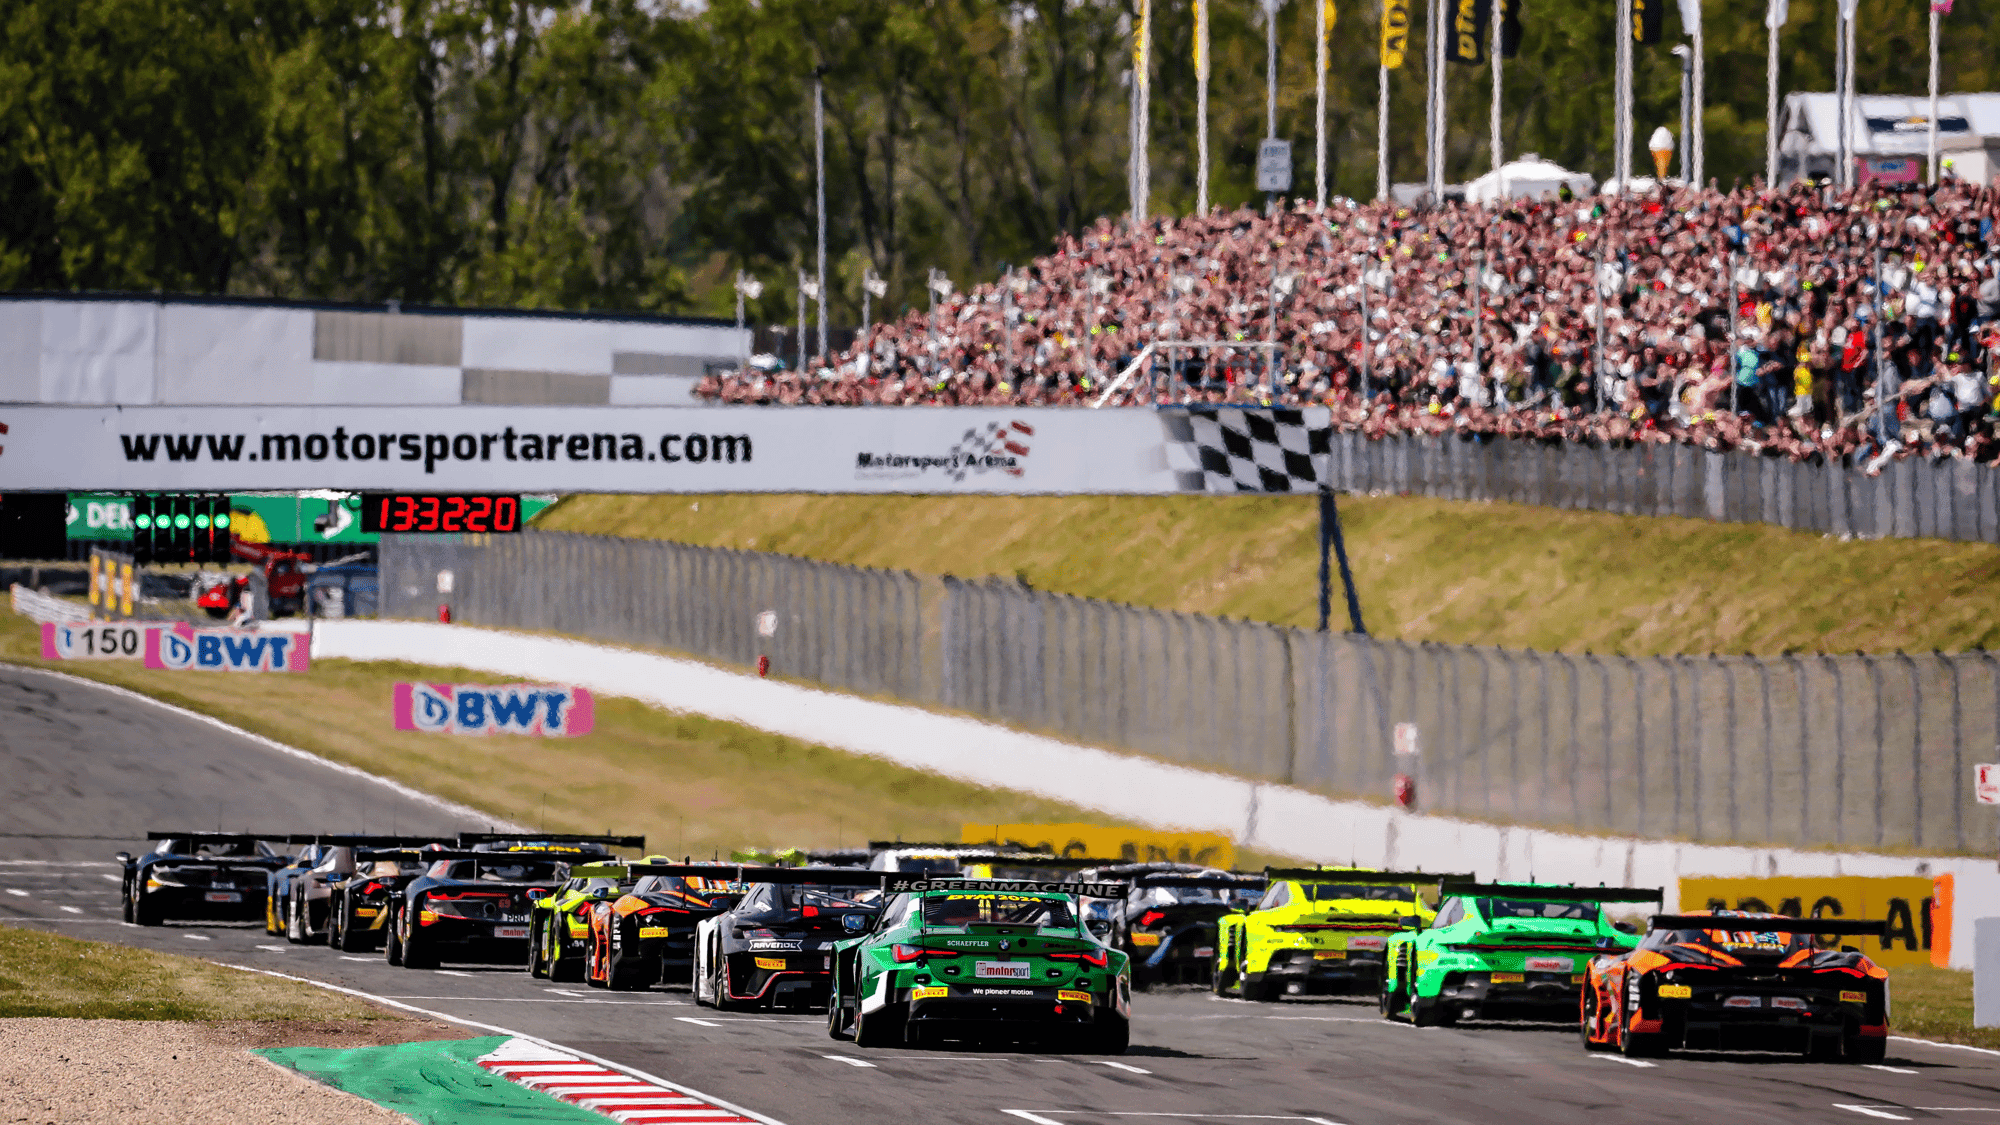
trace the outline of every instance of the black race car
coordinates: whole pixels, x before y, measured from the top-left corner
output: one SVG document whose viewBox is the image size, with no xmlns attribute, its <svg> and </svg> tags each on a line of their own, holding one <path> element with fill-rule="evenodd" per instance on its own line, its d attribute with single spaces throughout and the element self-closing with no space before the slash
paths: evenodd
<svg viewBox="0 0 2000 1125">
<path fill-rule="evenodd" d="M 781 1006 L 799 1009 L 827 1004 L 830 995 L 833 943 L 867 930 L 883 906 L 882 875 L 857 868 L 821 867 L 745 867 L 737 869 L 737 882 L 753 884 L 731 908 L 696 925 L 692 989 L 696 1003 L 721 1009 Z M 634 866 L 635 874 L 679 874 L 693 870 L 679 866 L 651 868 Z"/>
<path fill-rule="evenodd" d="M 291 859 L 273 850 L 265 840 L 285 841 L 286 834 L 155 832 L 146 835 L 156 845 L 142 856 L 120 851 L 116 857 L 123 866 L 121 885 L 124 921 L 150 927 L 172 920 L 257 921 L 265 916 L 269 875 Z"/>
<path fill-rule="evenodd" d="M 412 969 L 435 968 L 444 960 L 524 964 L 528 961 L 531 896 L 546 894 L 565 880 L 571 865 L 610 857 L 609 847 L 643 847 L 644 837 L 580 836 L 511 837 L 494 834 L 460 834 L 461 848 L 371 854 L 370 859 L 390 858 L 426 865 L 392 896 L 385 951 L 388 962 Z"/>
<path fill-rule="evenodd" d="M 1079 878 L 1097 882 L 1114 881 L 1130 883 L 1130 893 L 1112 906 L 1107 943 L 1128 953 L 1134 988 L 1146 988 L 1156 984 L 1211 984 L 1216 958 L 1218 919 L 1255 901 L 1268 884 L 1262 875 L 1241 875 L 1196 865 L 1163 862 L 1102 867 L 1084 872 Z"/>
<path fill-rule="evenodd" d="M 620 896 L 583 905 L 587 932 L 583 978 L 587 984 L 618 990 L 645 989 L 656 983 L 688 984 L 692 977 L 696 933 L 699 923 L 729 910 L 751 888 L 737 878 L 741 867 L 721 864 L 641 864 L 623 870 L 637 880 Z M 578 873 L 621 870 L 594 866 L 576 869 Z"/>
<path fill-rule="evenodd" d="M 439 842 L 439 836 L 409 836 L 354 834 L 304 834 L 288 837 L 288 843 L 302 847 L 294 861 L 271 876 L 271 909 L 267 911 L 289 942 L 315 944 L 328 938 L 333 925 L 333 889 L 357 870 L 357 850 L 373 848 L 411 848 Z"/>
</svg>

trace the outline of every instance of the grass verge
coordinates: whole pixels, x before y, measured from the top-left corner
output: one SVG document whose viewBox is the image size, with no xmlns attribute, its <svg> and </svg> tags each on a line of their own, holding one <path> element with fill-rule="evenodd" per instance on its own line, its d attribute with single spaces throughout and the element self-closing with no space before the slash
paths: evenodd
<svg viewBox="0 0 2000 1125">
<path fill-rule="evenodd" d="M 2000 1029 L 1973 1027 L 1973 976 L 1972 972 L 1927 966 L 1908 966 L 1891 969 L 1891 1034 L 2000 1050 Z"/>
<path fill-rule="evenodd" d="M 1344 497 L 1340 503 L 1344 530 L 1367 625 L 1376 634 L 1406 639 L 1632 655 L 1719 652 L 1953 650 L 2000 646 L 2000 624 L 1989 611 L 2000 582 L 2000 547 L 1926 540 L 1841 541 L 1773 527 L 1405 497 Z M 714 495 L 684 496 L 571 496 L 540 516 L 538 527 L 769 551 L 842 563 L 968 576 L 1019 575 L 1040 589 L 1142 605 L 1304 626 L 1316 625 L 1317 507 L 1312 497 L 923 497 Z"/>
<path fill-rule="evenodd" d="M 593 734 L 568 740 L 509 736 L 465 738 L 393 730 L 391 690 L 395 681 L 492 682 L 489 672 L 389 663 L 318 660 L 305 675 L 149 671 L 130 661 L 47 662 L 40 659 L 38 626 L 11 614 L 0 614 L 0 661 L 57 669 L 138 691 L 514 822 L 551 831 L 644 833 L 653 851 L 702 856 L 742 848 L 857 846 L 871 839 L 956 840 L 963 823 L 1122 822 L 1063 803 L 971 784 L 726 722 L 652 709 L 629 699 L 599 699 Z"/>
<path fill-rule="evenodd" d="M 197 959 L 0 925 L 0 1018 L 41 1017 L 146 1020 L 365 1020 L 401 1018 L 360 1001 L 305 984 L 228 969 Z"/>
</svg>

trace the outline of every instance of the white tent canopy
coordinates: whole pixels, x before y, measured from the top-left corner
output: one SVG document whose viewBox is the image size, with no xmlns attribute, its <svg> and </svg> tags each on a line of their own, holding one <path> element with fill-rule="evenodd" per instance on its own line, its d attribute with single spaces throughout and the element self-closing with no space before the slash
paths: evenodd
<svg viewBox="0 0 2000 1125">
<path fill-rule="evenodd" d="M 1589 175 L 1568 170 L 1533 153 L 1502 165 L 1498 175 L 1490 171 L 1465 184 L 1465 198 L 1470 202 L 1487 202 L 1502 198 L 1539 198 L 1546 192 L 1556 192 L 1565 183 L 1579 196 L 1588 194 L 1595 188 L 1595 181 Z"/>
</svg>

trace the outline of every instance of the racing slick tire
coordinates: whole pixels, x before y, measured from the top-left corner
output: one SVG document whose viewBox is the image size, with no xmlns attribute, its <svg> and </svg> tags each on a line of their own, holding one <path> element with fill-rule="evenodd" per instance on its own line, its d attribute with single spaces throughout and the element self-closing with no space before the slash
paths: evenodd
<svg viewBox="0 0 2000 1125">
<path fill-rule="evenodd" d="M 1580 1006 L 1579 1035 L 1585 1051 L 1594 1053 L 1603 1052 L 1609 1049 L 1609 1045 L 1595 1041 L 1591 1035 L 1591 1028 L 1597 1005 L 1596 990 L 1586 983 Z"/>
<path fill-rule="evenodd" d="M 152 927 L 162 925 L 163 919 L 160 910 L 149 902 L 148 897 L 139 883 L 135 882 L 132 889 L 129 907 L 131 916 L 130 920 L 136 925 Z"/>
<path fill-rule="evenodd" d="M 854 1036 L 854 1016 L 852 1011 L 841 1004 L 836 999 L 828 1006 L 828 1037 L 842 1042 L 852 1040 Z"/>
<path fill-rule="evenodd" d="M 637 951 L 641 948 L 636 939 L 626 940 L 625 933 L 630 919 L 619 919 L 612 923 L 619 928 L 612 933 L 611 947 L 604 968 L 604 986 L 611 991 L 638 991 L 648 989 L 653 982 L 654 975 Z"/>
<path fill-rule="evenodd" d="M 546 939 L 543 926 L 539 918 L 531 922 L 529 938 L 529 972 L 532 979 L 546 979 L 549 974 L 549 961 L 545 954 Z"/>
<path fill-rule="evenodd" d="M 1130 1043 L 1130 1023 L 1126 1018 L 1113 1016 L 1100 1022 L 1091 1032 L 1085 1049 L 1093 1054 L 1122 1055 L 1128 1051 Z"/>
<path fill-rule="evenodd" d="M 1272 1003 L 1278 1001 L 1280 994 L 1280 985 L 1267 977 L 1252 980 L 1246 973 L 1240 983 L 1240 996 L 1244 1001 L 1263 1003 Z"/>
<path fill-rule="evenodd" d="M 547 979 L 559 983 L 579 983 L 585 979 L 583 958 L 574 955 L 568 956 L 560 956 L 559 938 L 552 938 Z"/>
<path fill-rule="evenodd" d="M 134 884 L 128 877 L 121 889 L 121 918 L 124 923 L 131 925 L 134 921 L 133 896 L 132 891 Z"/>
<path fill-rule="evenodd" d="M 901 1046 L 905 1044 L 908 1008 L 903 1004 L 890 1004 L 871 1013 L 860 1013 L 855 1022 L 853 1043 L 858 1047 L 868 1048 Z"/>
<path fill-rule="evenodd" d="M 1455 1025 L 1458 1013 L 1436 1000 L 1426 1001 L 1420 997 L 1411 1001 L 1410 1008 L 1411 1024 L 1420 1027 L 1443 1027 Z"/>
<path fill-rule="evenodd" d="M 1664 1037 L 1654 1033 L 1634 1033 L 1629 1030 L 1629 1018 L 1620 1018 L 1615 1045 L 1619 1054 L 1628 1058 L 1654 1058 L 1664 1056 L 1667 1052 Z"/>
<path fill-rule="evenodd" d="M 414 933 L 402 943 L 402 967 L 415 970 L 429 970 L 438 968 L 441 963 L 436 953 L 429 948 L 429 942 L 419 938 Z"/>
<path fill-rule="evenodd" d="M 1407 992 L 1400 988 L 1391 988 L 1385 983 L 1380 993 L 1378 1003 L 1381 1015 L 1385 1018 L 1393 1020 L 1402 1018 L 1408 1002 Z"/>
<path fill-rule="evenodd" d="M 1841 1039 L 1841 1061 L 1851 1064 L 1868 1065 L 1881 1065 L 1886 1055 L 1886 1037 L 1864 1037 L 1857 1035 L 1844 1035 Z"/>
<path fill-rule="evenodd" d="M 1227 995 L 1230 989 L 1237 984 L 1237 975 L 1235 970 L 1219 963 L 1212 973 L 1209 982 L 1212 993 L 1219 996 Z"/>
</svg>

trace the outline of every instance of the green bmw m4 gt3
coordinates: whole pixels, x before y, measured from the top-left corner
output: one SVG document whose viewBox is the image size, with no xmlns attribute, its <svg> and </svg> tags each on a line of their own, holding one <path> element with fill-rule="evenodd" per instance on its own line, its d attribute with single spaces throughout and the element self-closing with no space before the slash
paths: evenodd
<svg viewBox="0 0 2000 1125">
<path fill-rule="evenodd" d="M 859 913 L 843 917 L 843 924 L 860 935 L 835 944 L 828 1034 L 863 1047 L 1006 1041 L 1100 1053 L 1124 1053 L 1129 1043 L 1131 978 L 1128 955 L 1110 947 L 1081 919 L 1080 898 L 1123 898 L 1126 884 L 888 877 L 885 888 L 890 900 L 878 919 Z"/>
</svg>

